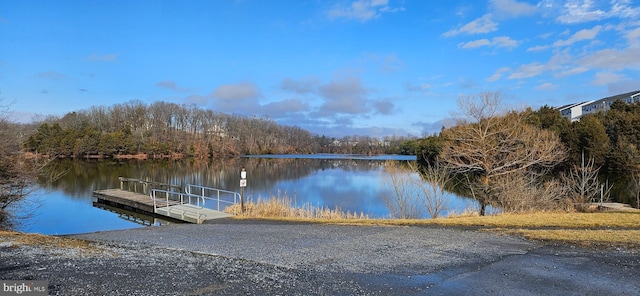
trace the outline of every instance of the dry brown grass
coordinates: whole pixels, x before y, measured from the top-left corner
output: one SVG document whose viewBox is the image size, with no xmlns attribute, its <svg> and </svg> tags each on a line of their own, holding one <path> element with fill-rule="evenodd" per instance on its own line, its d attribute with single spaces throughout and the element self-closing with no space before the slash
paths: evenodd
<svg viewBox="0 0 640 296">
<path fill-rule="evenodd" d="M 575 229 L 614 228 L 619 228 L 640 229 L 640 212 L 616 212 L 582 213 L 548 212 L 550 213 L 507 214 L 484 216 L 466 216 L 431 219 L 361 219 L 355 220 L 339 219 L 327 220 L 298 219 L 302 221 L 315 222 L 338 223 L 346 222 L 350 224 L 373 225 L 406 226 L 423 226 L 434 225 L 491 228 L 552 228 Z"/>
<path fill-rule="evenodd" d="M 459 217 L 444 219 L 438 219 L 434 221 L 435 224 L 446 225 L 475 226 L 521 228 L 547 228 L 551 227 L 583 229 L 588 228 L 592 229 L 597 228 L 609 227 L 616 228 L 635 228 L 640 229 L 640 212 L 609 212 L 587 213 L 545 212 L 543 213 L 515 214 L 507 214 L 491 216 L 477 217 Z"/>
<path fill-rule="evenodd" d="M 36 234 L 30 234 L 11 231 L 0 230 L 0 242 L 9 242 L 13 247 L 28 246 L 38 246 L 55 249 L 65 248 L 66 249 L 75 249 L 83 252 L 92 253 L 102 252 L 103 250 L 93 245 L 86 241 L 76 239 L 66 238 Z"/>
<path fill-rule="evenodd" d="M 631 249 L 640 250 L 640 211 L 633 212 L 609 212 L 581 213 L 551 212 L 520 214 L 507 214 L 487 216 L 478 216 L 470 215 L 446 218 L 430 219 L 359 219 L 294 217 L 296 216 L 265 218 L 271 220 L 292 221 L 303 222 L 373 226 L 431 226 L 476 227 L 481 230 L 521 236 L 528 239 L 551 242 L 566 243 L 589 247 L 621 247 Z"/>
<path fill-rule="evenodd" d="M 581 230 L 573 229 L 503 229 L 497 228 L 491 231 L 496 231 L 521 236 L 528 239 L 573 244 L 585 247 L 610 248 L 613 247 L 615 248 L 640 249 L 640 230 L 595 230 L 585 229 Z"/>
<path fill-rule="evenodd" d="M 264 218 L 288 220 L 289 219 L 300 219 L 318 222 L 324 220 L 341 220 L 370 219 L 363 213 L 354 213 L 347 211 L 346 212 L 338 208 L 332 209 L 324 207 L 317 207 L 307 203 L 299 207 L 294 205 L 288 197 L 272 197 L 268 199 L 257 198 L 258 200 L 245 203 L 245 209 L 242 214 L 238 204 L 228 207 L 224 212 L 231 213 L 240 213 L 236 218 Z"/>
</svg>

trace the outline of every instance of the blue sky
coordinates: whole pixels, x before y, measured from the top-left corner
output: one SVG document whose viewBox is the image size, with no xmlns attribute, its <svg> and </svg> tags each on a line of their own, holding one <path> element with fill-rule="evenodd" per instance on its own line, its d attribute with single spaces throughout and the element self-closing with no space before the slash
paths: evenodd
<svg viewBox="0 0 640 296">
<path fill-rule="evenodd" d="M 376 136 L 391 135 L 422 135 L 438 131 L 443 121 L 455 112 L 457 97 L 488 91 L 500 91 L 511 105 L 537 108 L 545 104 L 556 106 L 640 89 L 640 2 L 627 0 L 455 1 L 395 0 L 275 1 L 257 0 L 215 1 L 19 1 L 0 0 L 0 96 L 3 106 L 10 102 L 14 119 L 25 122 L 37 115 L 61 115 L 96 105 L 109 106 L 134 100 L 145 102 L 164 101 L 197 106 L 227 113 L 266 116 L 282 124 L 299 126 L 315 133 L 336 136 L 355 134 Z"/>
</svg>

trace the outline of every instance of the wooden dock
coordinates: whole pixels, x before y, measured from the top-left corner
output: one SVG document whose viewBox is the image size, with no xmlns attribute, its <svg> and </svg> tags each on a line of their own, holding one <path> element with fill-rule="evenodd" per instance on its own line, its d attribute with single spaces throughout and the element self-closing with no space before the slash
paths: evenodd
<svg viewBox="0 0 640 296">
<path fill-rule="evenodd" d="M 153 200 L 147 195 L 142 194 L 128 191 L 120 189 L 108 189 L 106 190 L 102 190 L 94 191 L 94 196 L 101 200 L 107 201 L 121 206 L 126 209 L 128 208 L 133 209 L 140 210 L 144 212 L 152 214 L 155 213 Z"/>
<path fill-rule="evenodd" d="M 230 217 L 233 215 L 224 212 L 211 209 L 196 205 L 191 204 L 160 199 L 156 198 L 155 203 L 153 198 L 148 195 L 121 189 L 94 190 L 94 196 L 100 201 L 107 202 L 111 204 L 126 209 L 145 213 L 153 215 L 158 215 L 192 223 L 200 224 L 208 220 Z"/>
</svg>

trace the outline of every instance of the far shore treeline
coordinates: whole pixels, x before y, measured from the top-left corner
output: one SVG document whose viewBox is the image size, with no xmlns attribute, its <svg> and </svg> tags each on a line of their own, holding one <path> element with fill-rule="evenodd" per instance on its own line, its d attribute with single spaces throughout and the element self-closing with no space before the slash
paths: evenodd
<svg viewBox="0 0 640 296">
<path fill-rule="evenodd" d="M 108 107 L 98 106 L 69 113 L 62 117 L 51 117 L 22 128 L 25 152 L 58 157 L 95 158 L 139 157 L 144 158 L 208 158 L 263 154 L 302 154 L 325 153 L 370 154 L 401 154 L 416 155 L 422 163 L 434 162 L 440 151 L 441 137 L 437 134 L 423 138 L 403 136 L 389 136 L 382 138 L 355 135 L 336 138 L 313 134 L 301 128 L 281 125 L 266 117 L 249 117 L 222 113 L 174 103 L 156 102 L 148 105 L 137 100 Z M 530 109 L 524 110 L 528 123 L 538 128 L 556 133 L 567 148 L 567 159 L 556 169 L 563 170 L 579 164 L 583 153 L 589 159 L 593 159 L 602 174 L 629 174 L 637 170 L 640 163 L 640 105 L 614 102 L 609 111 L 583 116 L 580 121 L 571 122 L 552 107 L 544 106 L 535 111 Z"/>
<path fill-rule="evenodd" d="M 42 120 L 32 126 L 32 130 L 24 142 L 25 152 L 56 157 L 87 158 L 211 158 L 261 154 L 299 154 L 322 153 L 377 154 L 412 154 L 411 150 L 402 145 L 412 138 L 399 136 L 391 136 L 380 139 L 366 136 L 347 136 L 340 138 L 332 138 L 321 135 L 315 135 L 299 127 L 281 125 L 266 117 L 249 117 L 222 113 L 174 103 L 156 102 L 149 105 L 139 101 L 132 101 L 108 107 L 95 106 L 88 109 L 69 113 L 60 118 L 53 117 Z"/>
</svg>

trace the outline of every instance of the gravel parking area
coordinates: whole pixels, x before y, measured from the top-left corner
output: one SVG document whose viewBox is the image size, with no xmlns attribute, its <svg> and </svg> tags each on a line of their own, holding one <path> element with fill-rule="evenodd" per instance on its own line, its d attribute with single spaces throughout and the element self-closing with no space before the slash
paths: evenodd
<svg viewBox="0 0 640 296">
<path fill-rule="evenodd" d="M 566 246 L 551 246 L 514 237 L 484 232 L 468 228 L 430 227 L 382 227 L 276 223 L 253 221 L 223 221 L 213 224 L 194 225 L 186 224 L 84 234 L 72 237 L 91 241 L 101 251 L 89 252 L 50 249 L 36 246 L 13 246 L 9 243 L 0 244 L 0 279 L 50 280 L 51 295 L 365 295 L 530 295 L 549 294 L 572 295 L 640 295 L 640 255 L 630 251 L 600 251 L 579 249 Z"/>
</svg>

